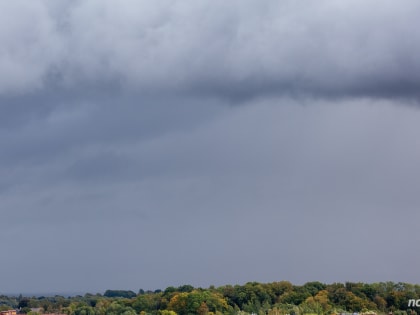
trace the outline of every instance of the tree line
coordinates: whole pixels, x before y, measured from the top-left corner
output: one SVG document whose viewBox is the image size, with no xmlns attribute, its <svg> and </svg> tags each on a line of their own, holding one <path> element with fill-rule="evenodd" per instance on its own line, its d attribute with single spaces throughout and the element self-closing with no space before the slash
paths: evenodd
<svg viewBox="0 0 420 315">
<path fill-rule="evenodd" d="M 355 283 L 351 282 L 326 284 L 319 282 L 309 282 L 303 285 L 294 285 L 287 281 L 267 283 L 249 282 L 243 285 L 226 285 L 218 287 L 196 288 L 190 285 L 184 285 L 177 287 L 169 287 L 164 290 L 147 291 L 140 289 L 137 293 L 127 290 L 108 290 L 101 294 L 89 294 L 65 297 L 59 295 L 51 296 L 30 297 L 18 296 L 0 296 L 0 310 L 17 309 L 19 313 L 31 315 L 46 314 L 87 315 L 246 315 L 250 314 L 261 315 L 329 315 L 347 313 L 409 315 L 417 315 L 417 308 L 408 307 L 408 301 L 414 299 L 420 299 L 420 285 L 415 284 L 387 282 L 373 283 Z"/>
</svg>

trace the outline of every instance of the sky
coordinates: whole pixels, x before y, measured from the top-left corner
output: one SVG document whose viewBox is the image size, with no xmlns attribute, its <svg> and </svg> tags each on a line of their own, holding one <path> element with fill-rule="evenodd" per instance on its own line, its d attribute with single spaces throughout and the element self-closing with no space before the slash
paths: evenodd
<svg viewBox="0 0 420 315">
<path fill-rule="evenodd" d="M 0 0 L 0 239 L 1 252 L 0 293 L 82 292 L 103 293 L 106 289 L 151 290 L 186 284 L 201 287 L 287 280 L 299 285 L 310 281 L 332 282 L 372 282 L 387 281 L 419 283 L 420 159 L 420 21 L 420 3 L 416 0 L 293 1 L 289 0 L 158 0 L 12 1 Z"/>
</svg>

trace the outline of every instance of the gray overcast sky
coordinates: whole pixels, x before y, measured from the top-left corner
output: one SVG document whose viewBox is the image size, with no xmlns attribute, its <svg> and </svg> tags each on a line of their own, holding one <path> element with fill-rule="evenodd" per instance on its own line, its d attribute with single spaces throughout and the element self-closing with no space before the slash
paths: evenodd
<svg viewBox="0 0 420 315">
<path fill-rule="evenodd" d="M 158 289 L 185 284 L 200 286 L 288 280 L 292 282 L 397 281 L 420 283 L 418 268 L 420 261 L 418 223 L 420 219 L 420 35 L 420 3 L 416 0 L 289 1 L 215 0 L 124 0 L 48 1 L 0 0 L 0 245 L 1 249 L 0 292 L 102 292 L 108 289 Z"/>
</svg>

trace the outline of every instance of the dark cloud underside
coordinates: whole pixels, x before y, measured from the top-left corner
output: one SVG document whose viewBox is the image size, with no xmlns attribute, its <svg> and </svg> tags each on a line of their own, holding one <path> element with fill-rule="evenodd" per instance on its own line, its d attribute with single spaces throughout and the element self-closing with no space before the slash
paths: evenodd
<svg viewBox="0 0 420 315">
<path fill-rule="evenodd" d="M 420 5 L 415 1 L 320 1 L 316 2 L 272 1 L 125 1 L 115 2 L 98 0 L 66 2 L 32 1 L 0 1 L 0 208 L 1 220 L 0 245 L 10 259 L 4 261 L 0 273 L 0 292 L 103 291 L 110 288 L 152 289 L 188 283 L 199 285 L 285 280 L 301 283 L 308 281 L 395 281 L 420 282 L 415 273 L 420 257 L 415 250 L 420 238 L 415 232 L 419 216 L 419 129 L 420 41 L 416 34 Z"/>
</svg>

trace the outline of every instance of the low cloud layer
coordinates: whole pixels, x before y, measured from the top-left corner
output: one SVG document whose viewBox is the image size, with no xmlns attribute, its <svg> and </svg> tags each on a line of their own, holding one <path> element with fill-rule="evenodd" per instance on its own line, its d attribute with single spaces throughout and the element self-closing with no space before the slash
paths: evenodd
<svg viewBox="0 0 420 315">
<path fill-rule="evenodd" d="M 418 107 L 420 42 L 415 33 L 420 7 L 415 1 L 334 2 L 250 1 L 120 1 L 78 1 L 68 2 L 31 1 L 0 2 L 0 175 L 1 247 L 8 256 L 0 273 L 1 292 L 102 292 L 107 289 L 155 289 L 188 283 L 198 286 L 284 280 L 300 283 L 308 281 L 395 281 L 420 282 L 415 274 L 420 257 L 415 250 L 420 238 L 414 233 L 419 216 L 419 112 Z"/>
<path fill-rule="evenodd" d="M 250 1 L 235 1 L 227 3 L 222 1 L 187 2 L 158 0 L 151 4 L 146 1 L 123 1 L 116 6 L 112 1 L 91 1 L 74 1 L 70 4 L 34 1 L 29 4 L 22 1 L 2 2 L 2 28 L 0 36 L 2 44 L 0 71 L 1 94 L 16 94 L 56 86 L 77 89 L 81 86 L 113 85 L 121 88 L 158 94 L 166 91 L 223 96 L 240 99 L 254 95 L 277 94 L 335 96 L 381 96 L 418 97 L 420 65 L 417 57 L 420 53 L 420 42 L 415 33 L 420 7 L 416 1 L 391 2 L 375 1 L 356 1 L 341 3 L 326 0 L 315 2 L 268 1 L 263 4 Z"/>
</svg>

